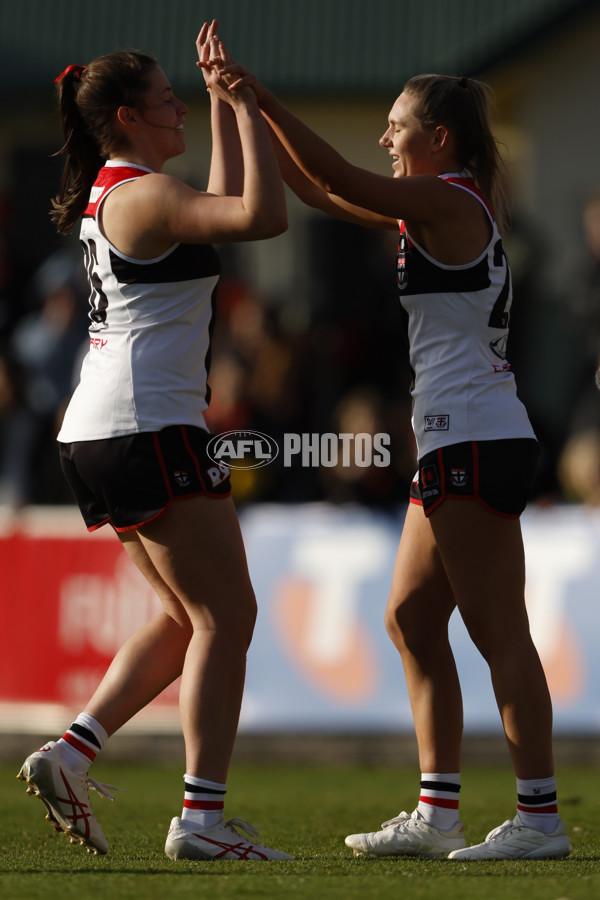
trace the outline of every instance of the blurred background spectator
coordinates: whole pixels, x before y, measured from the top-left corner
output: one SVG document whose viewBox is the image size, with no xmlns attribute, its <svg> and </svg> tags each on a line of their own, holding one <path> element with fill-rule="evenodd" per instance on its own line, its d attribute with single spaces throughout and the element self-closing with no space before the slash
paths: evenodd
<svg viewBox="0 0 600 900">
<path fill-rule="evenodd" d="M 314 216 L 306 224 L 306 285 L 297 295 L 262 298 L 244 276 L 244 259 L 233 247 L 222 248 L 225 273 L 221 282 L 209 380 L 212 393 L 207 420 L 212 433 L 243 429 L 263 432 L 282 446 L 284 433 L 390 434 L 391 465 L 386 468 L 350 466 L 302 467 L 299 460 L 286 469 L 281 456 L 267 467 L 233 471 L 234 491 L 238 504 L 263 501 L 285 503 L 320 501 L 363 504 L 390 511 L 405 502 L 415 466 L 415 449 L 410 425 L 409 366 L 401 332 L 394 269 L 394 236 Z M 578 259 L 565 269 L 563 280 L 548 288 L 543 248 L 532 230 L 517 216 L 506 240 L 513 267 L 515 298 L 509 356 L 517 373 L 520 394 L 527 404 L 543 449 L 534 499 L 540 503 L 572 501 L 600 505 L 600 403 L 593 376 L 600 363 L 600 196 L 592 195 L 584 210 L 585 242 Z M 77 246 L 52 252 L 18 293 L 4 328 L 0 361 L 0 504 L 14 509 L 26 504 L 59 504 L 71 501 L 59 469 L 55 438 L 64 406 L 74 386 L 87 344 L 87 287 Z"/>
</svg>

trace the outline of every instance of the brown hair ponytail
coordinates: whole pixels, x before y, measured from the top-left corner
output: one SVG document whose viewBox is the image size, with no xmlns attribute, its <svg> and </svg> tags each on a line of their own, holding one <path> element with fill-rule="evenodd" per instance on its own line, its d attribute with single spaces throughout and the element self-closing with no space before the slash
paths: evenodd
<svg viewBox="0 0 600 900">
<path fill-rule="evenodd" d="M 158 63 L 152 54 L 133 51 L 119 51 L 95 60 L 87 67 L 69 66 L 57 80 L 58 99 L 65 142 L 58 154 L 66 157 L 58 194 L 52 201 L 51 219 L 60 233 L 66 234 L 72 229 L 86 207 L 90 191 L 99 170 L 111 153 L 119 147 L 114 128 L 115 117 L 119 106 L 143 108 L 143 96 L 148 87 L 148 73 Z"/>
<path fill-rule="evenodd" d="M 500 230 L 506 227 L 509 213 L 507 194 L 507 171 L 491 129 L 489 112 L 491 91 L 487 85 L 471 78 L 435 75 L 423 75 L 410 78 L 403 90 L 418 99 L 414 112 L 424 128 L 446 125 L 454 136 L 459 164 L 469 172 L 491 205 Z"/>
</svg>

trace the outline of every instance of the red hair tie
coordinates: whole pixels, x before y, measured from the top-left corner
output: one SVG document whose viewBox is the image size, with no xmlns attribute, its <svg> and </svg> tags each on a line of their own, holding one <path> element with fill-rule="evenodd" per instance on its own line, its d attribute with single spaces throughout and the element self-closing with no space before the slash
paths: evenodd
<svg viewBox="0 0 600 900">
<path fill-rule="evenodd" d="M 79 81 L 81 77 L 82 72 L 86 69 L 86 66 L 74 65 L 68 65 L 65 69 L 61 74 L 54 79 L 54 81 L 57 85 L 64 77 L 72 73 L 75 80 Z"/>
</svg>

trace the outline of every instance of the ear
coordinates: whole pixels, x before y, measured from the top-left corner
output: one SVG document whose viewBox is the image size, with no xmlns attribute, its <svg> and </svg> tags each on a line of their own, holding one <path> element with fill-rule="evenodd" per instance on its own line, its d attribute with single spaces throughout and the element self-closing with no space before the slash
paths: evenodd
<svg viewBox="0 0 600 900">
<path fill-rule="evenodd" d="M 439 152 L 448 148 L 450 137 L 448 129 L 442 125 L 435 127 L 432 144 L 432 152 Z"/>
<path fill-rule="evenodd" d="M 139 113 L 134 108 L 122 106 L 117 109 L 117 121 L 127 129 L 137 130 L 139 127 Z"/>
</svg>

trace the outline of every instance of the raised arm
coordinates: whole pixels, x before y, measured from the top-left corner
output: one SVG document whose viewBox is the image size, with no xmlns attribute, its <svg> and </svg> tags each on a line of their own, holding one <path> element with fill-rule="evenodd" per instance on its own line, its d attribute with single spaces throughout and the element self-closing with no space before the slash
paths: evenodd
<svg viewBox="0 0 600 900">
<path fill-rule="evenodd" d="M 262 112 L 286 153 L 305 176 L 322 190 L 334 204 L 357 216 L 366 224 L 389 227 L 399 219 L 430 225 L 446 215 L 456 202 L 444 182 L 431 174 L 397 178 L 377 174 L 352 164 L 293 114 L 243 66 L 234 62 L 224 70 L 228 76 L 238 75 L 230 84 L 230 91 L 249 86 L 255 91 Z M 330 206 L 327 211 L 335 213 Z"/>
<path fill-rule="evenodd" d="M 244 171 L 242 151 L 235 114 L 229 103 L 222 100 L 213 92 L 209 91 L 211 100 L 211 117 L 212 151 L 209 178 L 207 189 L 209 193 L 221 196 L 241 196 L 243 192 Z M 214 19 L 210 24 L 204 23 L 196 41 L 198 56 L 198 66 L 207 76 L 211 65 L 211 51 L 214 47 L 218 52 L 224 45 L 219 46 L 217 34 L 218 22 Z M 224 61 L 230 62 L 227 56 Z"/>
<path fill-rule="evenodd" d="M 380 216 L 367 209 L 356 206 L 333 194 L 328 193 L 311 179 L 300 169 L 275 132 L 271 129 L 271 135 L 284 181 L 297 196 L 307 205 L 339 219 L 367 226 L 378 228 L 391 228 L 397 231 L 398 225 L 396 220 Z"/>
<path fill-rule="evenodd" d="M 239 164 L 237 149 L 230 157 L 226 147 L 214 154 L 219 160 L 211 177 L 211 185 L 215 190 L 209 193 L 197 191 L 179 179 L 163 174 L 153 174 L 125 185 L 115 192 L 115 200 L 107 199 L 118 223 L 121 212 L 118 208 L 118 202 L 135 205 L 136 215 L 128 218 L 127 238 L 129 250 L 117 242 L 118 247 L 131 255 L 155 256 L 174 243 L 222 243 L 270 238 L 282 233 L 288 227 L 284 187 L 267 124 L 261 114 L 255 93 L 248 86 L 231 93 L 228 88 L 229 80 L 217 63 L 206 67 L 204 76 L 214 104 L 219 129 L 217 149 L 226 132 L 222 129 L 235 123 L 243 165 Z M 225 119 L 226 110 L 218 110 L 217 101 L 228 107 L 233 119 Z M 241 189 L 237 180 L 240 170 L 243 174 Z M 212 57 L 218 57 L 218 50 L 213 50 Z M 233 193 L 222 194 L 227 189 Z"/>
</svg>

